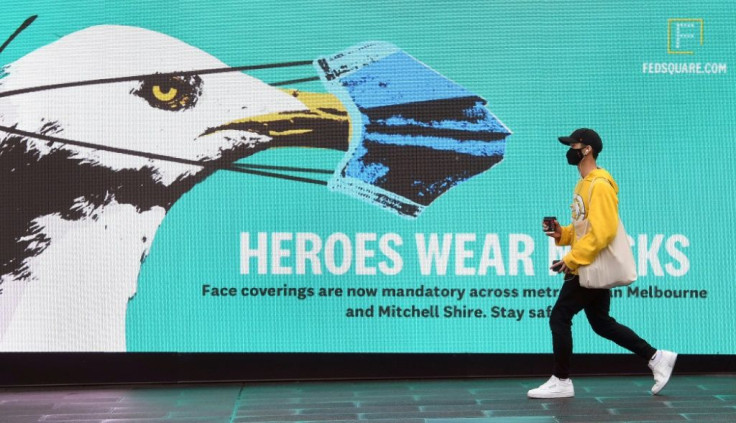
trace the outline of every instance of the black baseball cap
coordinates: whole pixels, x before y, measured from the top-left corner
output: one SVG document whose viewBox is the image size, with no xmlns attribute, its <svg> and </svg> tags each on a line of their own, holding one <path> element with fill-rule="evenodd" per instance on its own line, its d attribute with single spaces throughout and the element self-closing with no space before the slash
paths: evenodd
<svg viewBox="0 0 736 423">
<path fill-rule="evenodd" d="M 587 128 L 581 128 L 575 130 L 570 136 L 557 138 L 562 144 L 569 145 L 576 143 L 581 143 L 592 147 L 596 154 L 602 150 L 602 142 L 600 137 L 594 130 Z"/>
</svg>

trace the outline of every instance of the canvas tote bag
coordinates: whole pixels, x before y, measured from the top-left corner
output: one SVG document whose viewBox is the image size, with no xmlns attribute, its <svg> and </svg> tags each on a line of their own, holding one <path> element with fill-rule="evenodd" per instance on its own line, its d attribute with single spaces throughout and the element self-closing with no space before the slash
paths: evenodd
<svg viewBox="0 0 736 423">
<path fill-rule="evenodd" d="M 635 261 L 620 215 L 616 235 L 612 242 L 603 249 L 599 253 L 590 265 L 582 266 L 578 269 L 579 282 L 582 287 L 593 289 L 605 289 L 628 285 L 634 282 L 637 278 Z M 577 238 L 578 240 L 589 231 L 589 223 L 587 218 L 574 224 Z M 588 206 L 592 201 L 592 192 L 594 184 L 602 177 L 591 181 Z"/>
</svg>

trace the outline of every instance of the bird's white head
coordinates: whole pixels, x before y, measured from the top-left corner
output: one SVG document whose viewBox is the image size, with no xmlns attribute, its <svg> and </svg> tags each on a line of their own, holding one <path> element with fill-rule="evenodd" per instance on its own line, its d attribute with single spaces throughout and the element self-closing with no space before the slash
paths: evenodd
<svg viewBox="0 0 736 423">
<path fill-rule="evenodd" d="M 261 149 L 274 138 L 268 131 L 254 131 L 234 123 L 257 117 L 309 112 L 309 108 L 296 95 L 276 88 L 240 72 L 213 73 L 200 75 L 187 73 L 197 69 L 226 68 L 225 64 L 206 52 L 166 35 L 135 27 L 105 25 L 92 27 L 71 34 L 32 52 L 6 67 L 6 76 L 0 79 L 0 93 L 48 85 L 69 84 L 62 88 L 40 90 L 0 98 L 0 123 L 17 129 L 112 147 L 180 158 L 205 164 L 218 161 L 232 161 Z M 204 172 L 202 167 L 46 141 L 27 140 L 28 146 L 42 156 L 62 151 L 81 163 L 119 171 L 145 168 L 159 184 L 167 186 Z M 102 83 L 74 85 L 75 81 L 106 80 Z M 139 79 L 124 78 L 141 74 Z"/>
<path fill-rule="evenodd" d="M 240 72 L 191 72 L 203 69 L 222 69 L 228 66 L 207 53 L 168 36 L 140 28 L 120 26 L 97 26 L 78 31 L 36 50 L 0 70 L 0 178 L 0 283 L 5 291 L 0 297 L 0 350 L 124 350 L 126 301 L 135 294 L 138 271 L 166 210 L 192 186 L 219 168 L 271 146 L 317 146 L 346 149 L 349 130 L 347 114 L 335 97 L 325 94 L 318 95 L 281 90 Z M 92 329 L 85 322 L 96 322 Z"/>
</svg>

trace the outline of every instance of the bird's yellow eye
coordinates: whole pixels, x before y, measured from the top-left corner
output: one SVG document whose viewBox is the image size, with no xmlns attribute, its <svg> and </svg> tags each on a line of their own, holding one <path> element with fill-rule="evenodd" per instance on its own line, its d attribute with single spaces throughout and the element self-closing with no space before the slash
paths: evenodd
<svg viewBox="0 0 736 423">
<path fill-rule="evenodd" d="M 173 87 L 168 87 L 168 90 L 164 91 L 159 84 L 152 87 L 152 93 L 155 98 L 160 101 L 164 102 L 168 102 L 174 99 L 178 93 L 177 89 Z"/>
<path fill-rule="evenodd" d="M 149 105 L 155 108 L 170 111 L 180 111 L 189 109 L 195 106 L 202 91 L 202 81 L 200 77 L 196 75 L 152 75 L 141 80 L 139 86 L 131 91 L 131 94 L 138 96 L 147 101 Z"/>
</svg>

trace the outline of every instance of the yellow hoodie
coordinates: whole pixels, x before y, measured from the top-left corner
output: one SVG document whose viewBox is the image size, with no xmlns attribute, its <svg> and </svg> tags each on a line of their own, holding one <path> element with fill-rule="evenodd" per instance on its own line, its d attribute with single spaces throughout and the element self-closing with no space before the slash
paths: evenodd
<svg viewBox="0 0 736 423">
<path fill-rule="evenodd" d="M 587 218 L 589 231 L 578 240 L 575 232 L 574 224 L 562 227 L 561 237 L 556 245 L 572 245 L 571 251 L 562 258 L 566 265 L 576 274 L 579 267 L 592 263 L 598 253 L 614 239 L 618 226 L 618 186 L 612 177 L 606 170 L 598 168 L 592 171 L 577 183 L 574 192 L 573 201 L 571 205 L 573 222 L 581 222 Z M 593 188 L 591 193 L 591 186 L 594 182 Z"/>
</svg>

